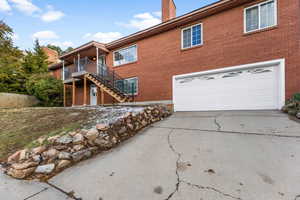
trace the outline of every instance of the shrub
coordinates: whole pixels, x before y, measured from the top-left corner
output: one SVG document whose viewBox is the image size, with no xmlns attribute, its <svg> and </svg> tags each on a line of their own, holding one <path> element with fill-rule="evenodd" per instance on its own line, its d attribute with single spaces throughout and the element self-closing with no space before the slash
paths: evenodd
<svg viewBox="0 0 300 200">
<path fill-rule="evenodd" d="M 41 106 L 62 106 L 63 104 L 63 84 L 61 80 L 58 80 L 46 73 L 42 74 L 37 74 L 33 75 L 27 80 L 26 85 L 26 89 L 29 94 L 34 96 L 41 101 L 40 107 Z"/>
</svg>

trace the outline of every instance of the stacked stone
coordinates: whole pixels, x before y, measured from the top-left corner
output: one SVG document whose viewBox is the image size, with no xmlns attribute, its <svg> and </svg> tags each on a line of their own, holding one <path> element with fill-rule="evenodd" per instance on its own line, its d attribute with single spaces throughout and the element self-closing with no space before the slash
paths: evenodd
<svg viewBox="0 0 300 200">
<path fill-rule="evenodd" d="M 89 158 L 104 151 L 106 151 L 116 146 L 123 141 L 137 134 L 139 130 L 153 123 L 161 120 L 169 116 L 171 113 L 166 106 L 158 105 L 154 106 L 147 106 L 142 112 L 136 113 L 128 113 L 111 124 L 97 124 L 93 129 L 87 130 L 80 130 L 63 135 L 59 135 L 47 138 L 39 138 L 37 141 L 42 144 L 46 144 L 37 147 L 33 149 L 26 149 L 18 151 L 9 157 L 6 164 L 6 173 L 11 176 L 18 179 L 35 179 L 46 180 L 51 177 L 76 163 Z"/>
</svg>

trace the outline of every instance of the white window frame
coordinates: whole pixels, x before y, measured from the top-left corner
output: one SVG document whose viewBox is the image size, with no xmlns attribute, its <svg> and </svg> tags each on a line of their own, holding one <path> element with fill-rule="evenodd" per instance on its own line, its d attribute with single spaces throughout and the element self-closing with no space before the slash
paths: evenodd
<svg viewBox="0 0 300 200">
<path fill-rule="evenodd" d="M 181 49 L 187 49 L 192 48 L 194 47 L 203 45 L 203 23 L 197 23 L 199 24 L 195 24 L 191 26 L 183 28 L 181 31 Z M 192 38 L 193 40 L 193 30 L 192 32 L 193 27 L 197 26 L 200 25 L 201 27 L 201 43 L 196 45 L 193 45 Z M 189 30 L 187 29 L 191 29 L 191 46 L 189 47 L 184 47 L 183 41 L 184 43 L 183 36 L 184 36 L 183 33 L 185 30 Z"/>
<path fill-rule="evenodd" d="M 132 79 L 137 79 L 137 81 L 136 84 L 137 82 L 136 87 L 136 93 L 134 93 L 134 95 L 138 95 L 139 87 L 138 88 L 139 84 L 139 78 L 137 77 L 133 77 L 129 78 L 124 79 L 128 81 Z M 127 95 L 131 94 L 132 93 L 128 93 Z"/>
<path fill-rule="evenodd" d="M 113 51 L 113 66 L 115 67 L 124 65 L 136 62 L 138 61 L 138 46 L 139 45 L 135 44 L 124 48 Z M 116 64 L 115 61 L 115 52 L 121 51 L 127 49 L 132 48 L 130 47 L 134 47 L 135 45 L 136 49 L 136 60 L 134 61 L 121 64 Z"/>
<path fill-rule="evenodd" d="M 263 2 L 262 2 L 251 6 L 244 9 L 244 33 L 249 33 L 257 31 L 266 29 L 277 26 L 278 22 L 278 15 L 277 4 L 277 0 L 268 0 Z M 260 28 L 261 26 L 261 5 L 264 4 L 274 1 L 274 9 L 275 9 L 274 13 L 275 17 L 275 21 L 274 25 L 268 26 L 269 27 Z M 249 31 L 247 31 L 247 26 L 246 15 L 246 11 L 254 7 L 258 7 L 258 21 L 259 19 L 258 27 L 257 29 Z"/>
</svg>

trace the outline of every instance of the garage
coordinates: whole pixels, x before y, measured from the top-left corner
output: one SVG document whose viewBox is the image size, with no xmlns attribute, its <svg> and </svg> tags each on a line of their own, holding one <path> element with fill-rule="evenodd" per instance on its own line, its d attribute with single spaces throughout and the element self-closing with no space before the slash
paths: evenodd
<svg viewBox="0 0 300 200">
<path fill-rule="evenodd" d="M 234 110 L 264 110 L 279 109 L 284 105 L 285 97 L 285 78 L 284 59 L 277 60 L 249 64 L 238 66 L 228 67 L 220 69 L 179 75 L 173 77 L 173 95 L 174 111 L 201 111 Z"/>
</svg>

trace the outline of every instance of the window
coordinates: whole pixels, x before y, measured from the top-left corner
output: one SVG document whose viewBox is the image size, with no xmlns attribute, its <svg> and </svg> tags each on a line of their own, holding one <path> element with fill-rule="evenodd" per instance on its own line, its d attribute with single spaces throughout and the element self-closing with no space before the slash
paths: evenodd
<svg viewBox="0 0 300 200">
<path fill-rule="evenodd" d="M 116 86 L 118 89 L 126 94 L 131 95 L 133 92 L 136 96 L 138 93 L 138 79 L 136 76 L 135 78 L 131 78 L 123 80 L 120 80 L 116 81 Z"/>
<path fill-rule="evenodd" d="M 245 28 L 244 32 L 246 33 L 254 31 L 259 30 L 277 25 L 277 14 L 276 10 L 277 10 L 276 0 L 270 0 L 272 1 L 267 1 L 253 6 L 245 9 L 244 18 L 245 16 Z"/>
<path fill-rule="evenodd" d="M 198 24 L 184 29 L 182 31 L 182 49 L 190 48 L 196 46 L 202 45 L 203 43 L 202 38 L 203 40 L 202 24 Z"/>
<path fill-rule="evenodd" d="M 136 45 L 123 49 L 119 50 L 114 52 L 114 66 L 119 66 L 124 64 L 131 63 L 137 61 L 137 45 Z"/>
</svg>

